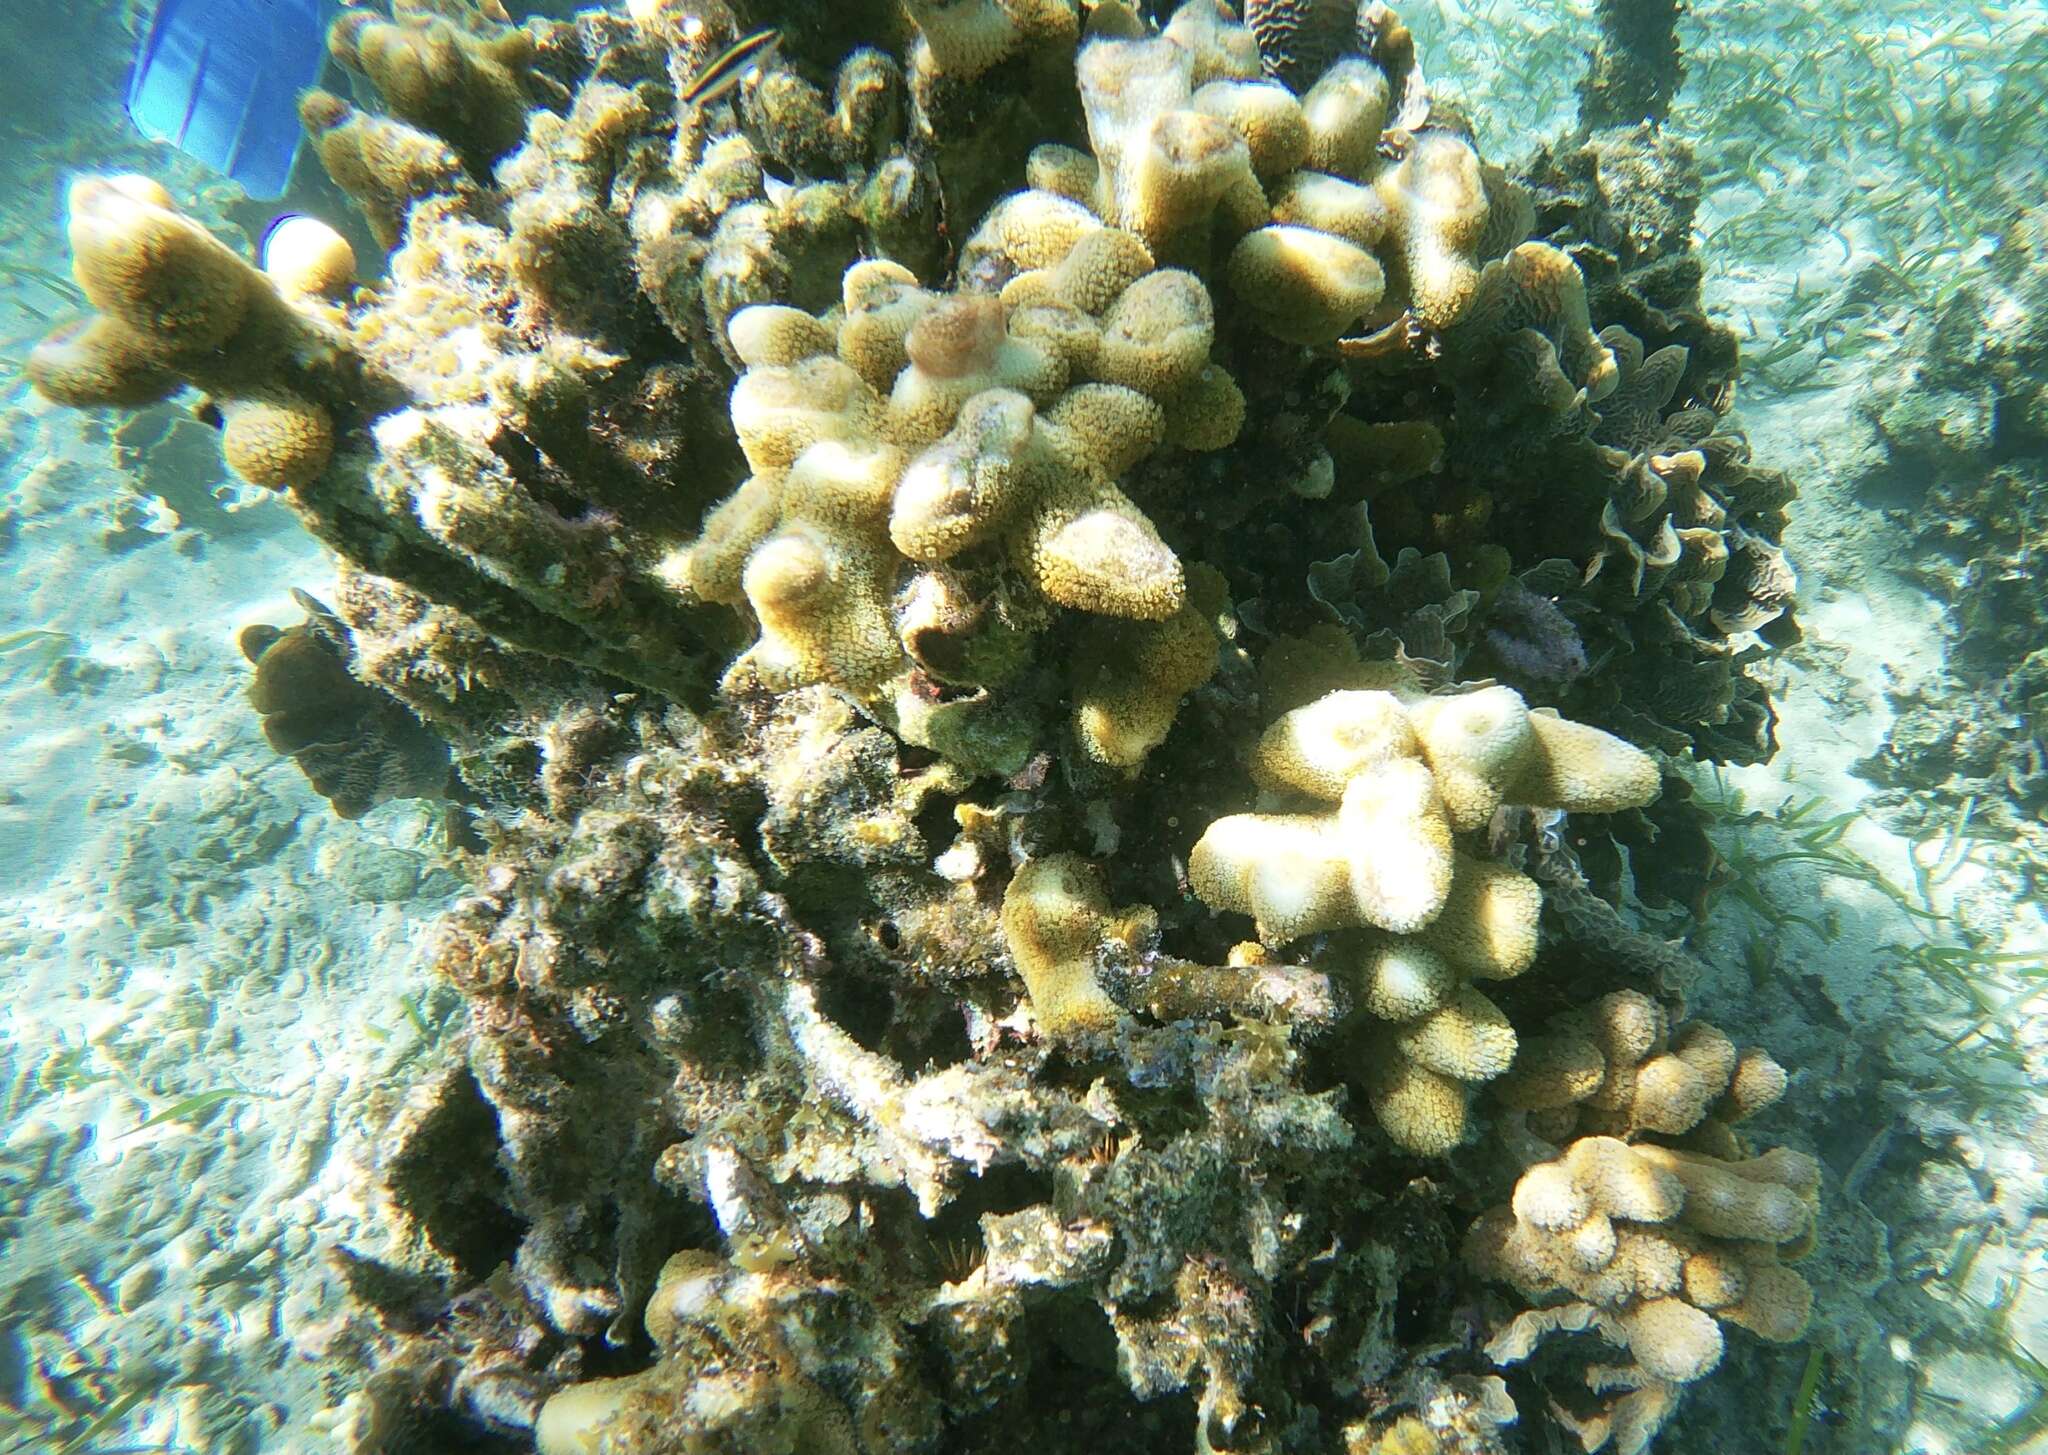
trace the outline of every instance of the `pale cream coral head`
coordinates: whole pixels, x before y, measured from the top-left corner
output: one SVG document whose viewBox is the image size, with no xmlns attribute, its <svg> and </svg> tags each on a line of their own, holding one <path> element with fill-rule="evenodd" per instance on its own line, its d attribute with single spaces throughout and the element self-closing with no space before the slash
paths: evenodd
<svg viewBox="0 0 2048 1455">
<path fill-rule="evenodd" d="M 1275 336 L 1304 346 L 1334 342 L 1378 304 L 1385 290 L 1385 276 L 1378 260 L 1365 248 L 1331 232 L 1290 224 L 1275 224 L 1258 228 L 1242 238 L 1228 257 L 1227 276 L 1236 298 Z"/>
<path fill-rule="evenodd" d="M 1191 274 L 1171 268 L 1148 273 L 1120 292 L 1105 316 L 1094 368 L 1095 377 L 1102 382 L 1127 386 L 1160 401 L 1169 398 L 1188 386 L 1206 366 L 1216 329 L 1208 290 Z"/>
<path fill-rule="evenodd" d="M 949 435 L 912 459 L 895 491 L 890 517 L 890 539 L 904 556 L 915 561 L 942 561 L 995 534 L 1008 520 L 1024 495 L 1029 452 L 1033 449 L 1036 411 L 1028 397 L 1011 390 L 989 390 L 970 398 Z"/>
<path fill-rule="evenodd" d="M 1330 66 L 1303 97 L 1301 107 L 1310 139 L 1304 162 L 1310 169 L 1357 181 L 1367 181 L 1377 169 L 1377 149 L 1390 112 L 1391 94 L 1387 78 L 1376 64 L 1361 58 L 1349 58 Z"/>
<path fill-rule="evenodd" d="M 1363 922 L 1397 934 L 1412 934 L 1432 922 L 1443 909 L 1450 889 L 1453 867 L 1451 828 L 1429 769 L 1417 759 L 1395 758 L 1350 780 L 1338 809 L 1337 824 L 1350 872 L 1354 904 Z"/>
<path fill-rule="evenodd" d="M 1419 757 L 1420 748 L 1406 711 L 1394 694 L 1378 691 L 1338 691 L 1282 715 L 1265 731 L 1253 753 L 1251 765 L 1254 782 L 1271 791 L 1290 791 L 1333 802 L 1339 800 L 1351 778 L 1395 759 Z"/>
<path fill-rule="evenodd" d="M 1458 975 L 1440 955 L 1412 939 L 1380 941 L 1367 951 L 1361 971 L 1360 1001 L 1368 1013 L 1380 1019 L 1399 1022 L 1420 1018 L 1449 1004 L 1459 985 Z"/>
<path fill-rule="evenodd" d="M 1199 87 L 1189 101 L 1193 108 L 1226 123 L 1246 141 L 1254 173 L 1262 180 L 1291 174 L 1303 166 L 1309 151 L 1311 133 L 1300 103 L 1284 85 L 1266 80 L 1213 80 Z"/>
<path fill-rule="evenodd" d="M 1425 700 L 1413 712 L 1423 751 L 1436 773 L 1452 821 L 1462 833 L 1483 829 L 1507 798 L 1508 790 L 1536 749 L 1529 711 L 1518 693 L 1500 685 L 1473 692 Z"/>
<path fill-rule="evenodd" d="M 1054 1039 L 1099 1035 L 1113 1028 L 1122 1013 L 1096 980 L 1095 953 L 1116 927 L 1094 868 L 1076 855 L 1062 854 L 1036 859 L 1016 871 L 1004 895 L 1001 918 L 1004 937 L 1042 1029 Z"/>
<path fill-rule="evenodd" d="M 873 437 L 879 411 L 874 392 L 855 370 L 835 357 L 809 358 L 794 365 L 749 369 L 735 385 L 730 402 L 730 419 L 748 464 L 757 472 L 787 469 L 810 445 L 827 440 L 858 440 Z"/>
<path fill-rule="evenodd" d="M 298 213 L 275 222 L 265 237 L 261 254 L 261 266 L 268 278 L 288 297 L 338 296 L 355 280 L 357 263 L 353 247 L 334 227 L 314 217 Z"/>
</svg>

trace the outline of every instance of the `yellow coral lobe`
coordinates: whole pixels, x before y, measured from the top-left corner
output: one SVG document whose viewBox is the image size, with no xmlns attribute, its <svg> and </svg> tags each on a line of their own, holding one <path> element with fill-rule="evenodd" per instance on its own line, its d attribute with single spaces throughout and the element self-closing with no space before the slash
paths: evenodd
<svg viewBox="0 0 2048 1455">
<path fill-rule="evenodd" d="M 1115 477 L 1145 457 L 1164 440 L 1164 412 L 1156 402 L 1138 391 L 1115 384 L 1093 383 L 1071 388 L 1045 416 L 1045 442 L 1067 466 L 1096 476 Z"/>
<path fill-rule="evenodd" d="M 1180 448 L 1198 452 L 1218 451 L 1235 442 L 1241 433 L 1249 406 L 1238 384 L 1225 369 L 1212 363 L 1204 367 L 1191 383 L 1165 404 L 1166 439 Z"/>
<path fill-rule="evenodd" d="M 1254 782 L 1270 791 L 1290 790 L 1328 801 L 1341 800 L 1348 782 L 1362 773 L 1398 759 L 1419 757 L 1419 746 L 1405 710 L 1393 693 L 1369 691 L 1338 691 L 1283 714 L 1264 732 L 1252 754 L 1251 769 Z"/>
<path fill-rule="evenodd" d="M 71 186 L 69 232 L 76 279 L 95 308 L 135 332 L 141 352 L 172 366 L 219 348 L 240 326 L 249 306 L 254 269 L 194 222 L 153 199 L 162 192 L 136 186 L 135 179 L 84 178 Z"/>
<path fill-rule="evenodd" d="M 750 659 L 770 685 L 785 686 L 821 680 L 859 690 L 873 686 L 897 670 L 902 660 L 889 607 L 895 560 L 884 533 L 888 501 L 903 467 L 900 454 L 892 449 L 827 441 L 804 450 L 782 486 L 782 525 L 749 555 L 740 582 L 761 623 L 762 637 Z"/>
<path fill-rule="evenodd" d="M 1512 1066 L 1491 1088 L 1493 1096 L 1505 1106 L 1523 1110 L 1543 1110 L 1570 1106 L 1590 1096 L 1599 1086 L 1606 1073 L 1606 1063 L 1597 1046 L 1579 1036 L 1561 1033 L 1523 1039 Z"/>
<path fill-rule="evenodd" d="M 1393 1032 L 1392 1044 L 1402 1054 L 1427 1069 L 1463 1082 L 1487 1081 L 1506 1071 L 1514 1059 L 1517 1043 L 1515 1032 L 1500 1009 L 1480 992 L 1468 988 L 1460 991 L 1448 1004 Z"/>
<path fill-rule="evenodd" d="M 1392 218 L 1392 231 L 1400 239 L 1411 304 L 1417 316 L 1427 327 L 1443 329 L 1458 321 L 1478 289 L 1481 245 L 1490 210 L 1479 159 L 1468 143 L 1450 132 L 1427 132 L 1417 137 L 1405 159 L 1374 182 Z"/>
<path fill-rule="evenodd" d="M 1361 182 L 1371 176 L 1376 162 L 1376 151 L 1391 107 L 1391 92 L 1383 71 L 1367 60 L 1352 58 L 1330 66 L 1308 91 L 1301 103 L 1309 138 L 1305 161 L 1308 168 Z"/>
<path fill-rule="evenodd" d="M 1655 758 L 1612 734 L 1541 711 L 1527 717 L 1534 748 L 1515 774 L 1508 789 L 1512 801 L 1536 807 L 1559 808 L 1577 812 L 1604 813 L 1647 806 L 1659 796 L 1662 778 Z"/>
<path fill-rule="evenodd" d="M 1461 833 L 1484 829 L 1501 805 L 1537 750 L 1529 713 L 1519 694 L 1504 686 L 1429 700 L 1416 705 L 1413 713 L 1422 749 L 1434 772 L 1453 824 Z M 1510 801 L 1527 802 L 1517 795 Z"/>
<path fill-rule="evenodd" d="M 1157 264 L 1139 235 L 1119 228 L 1106 228 L 1081 236 L 1048 276 L 1056 298 L 1093 315 L 1105 312 L 1125 290 L 1152 271 Z"/>
<path fill-rule="evenodd" d="M 1075 200 L 1046 191 L 1033 190 L 1013 194 L 996 204 L 963 246 L 958 270 L 963 279 L 989 274 L 1008 276 L 1035 269 L 1052 268 L 1062 261 L 1082 238 L 1103 228 L 1104 223 L 1090 208 Z"/>
<path fill-rule="evenodd" d="M 1706 1235 L 1770 1244 L 1790 1243 L 1804 1236 L 1813 1221 L 1818 1173 L 1810 1158 L 1781 1150 L 1776 1162 L 1735 1163 L 1647 1144 L 1634 1149 L 1640 1159 L 1677 1179 L 1685 1188 L 1684 1206 L 1678 1217 L 1686 1226 Z"/>
<path fill-rule="evenodd" d="M 891 540 L 903 555 L 914 561 L 937 562 L 989 537 L 1007 523 L 1026 495 L 1035 442 L 1036 413 L 1028 397 L 1011 390 L 989 390 L 973 397 L 962 408 L 951 433 L 912 459 L 895 491 L 889 526 Z"/>
<path fill-rule="evenodd" d="M 1519 975 L 1534 962 L 1537 949 L 1542 895 L 1534 880 L 1498 862 L 1456 854 L 1450 890 L 1439 914 L 1421 931 L 1423 939 L 1463 971 L 1480 978 L 1504 979 Z"/>
<path fill-rule="evenodd" d="M 904 9 L 925 42 L 918 66 L 954 82 L 968 82 L 1026 46 L 1068 47 L 1078 36 L 1078 15 L 1067 0 L 904 0 Z"/>
<path fill-rule="evenodd" d="M 1356 913 L 1364 923 L 1398 934 L 1412 934 L 1433 922 L 1445 908 L 1453 877 L 1451 826 L 1429 770 L 1418 760 L 1397 758 L 1350 780 L 1337 814 L 1337 829 L 1347 859 Z"/>
<path fill-rule="evenodd" d="M 727 336 L 735 354 L 747 368 L 793 365 L 807 359 L 835 352 L 838 336 L 827 324 L 797 308 L 775 305 L 753 305 L 736 311 L 727 321 Z"/>
<path fill-rule="evenodd" d="M 324 470 L 332 454 L 334 439 L 332 420 L 324 406 L 277 391 L 266 396 L 226 401 L 221 407 L 223 419 L 222 444 L 224 459 L 233 470 L 251 483 L 275 489 L 301 487 L 311 483 Z"/>
<path fill-rule="evenodd" d="M 1724 1116 L 1731 1121 L 1738 1121 L 1776 1102 L 1783 1094 L 1789 1083 L 1788 1073 L 1767 1051 L 1752 1049 L 1742 1054 L 1733 1072 L 1727 1094 Z"/>
<path fill-rule="evenodd" d="M 542 1406 L 534 1429 L 539 1455 L 600 1455 L 605 1428 L 625 1412 L 627 1399 L 640 1383 L 630 1376 L 618 1379 L 592 1380 L 573 1384 L 555 1393 Z"/>
<path fill-rule="evenodd" d="M 1629 1348 L 1645 1371 L 1653 1377 L 1675 1383 L 1687 1383 L 1704 1376 L 1719 1364 L 1724 1344 L 1715 1318 L 1680 1299 L 1668 1298 L 1649 1301 L 1624 1316 Z"/>
<path fill-rule="evenodd" d="M 1284 85 L 1270 81 L 1214 80 L 1199 87 L 1190 99 L 1193 107 L 1226 123 L 1245 140 L 1254 172 L 1262 179 L 1281 177 L 1302 167 L 1310 148 L 1310 128 L 1300 103 Z"/>
<path fill-rule="evenodd" d="M 1369 1104 L 1382 1128 L 1397 1145 L 1419 1156 L 1440 1156 L 1454 1149 L 1464 1138 L 1468 1113 L 1466 1093 L 1457 1081 L 1390 1050 L 1379 1068 L 1370 1077 L 1367 1090 Z"/>
<path fill-rule="evenodd" d="M 1169 269 L 1151 272 L 1125 289 L 1112 305 L 1104 320 L 1095 366 L 1095 378 L 1107 383 L 1123 385 L 1161 401 L 1190 386 L 1206 365 L 1216 330 L 1209 293 L 1192 274 Z"/>
<path fill-rule="evenodd" d="M 1140 620 L 1161 621 L 1179 610 L 1186 594 L 1182 566 L 1140 510 L 1112 484 L 1075 479 L 1048 492 L 1048 497 L 1013 549 L 1013 558 L 1032 584 L 1053 602 L 1074 609 Z"/>
<path fill-rule="evenodd" d="M 731 421 L 750 466 L 758 473 L 788 468 L 809 446 L 822 441 L 856 441 L 872 437 L 880 402 L 858 373 L 837 358 L 809 358 L 791 366 L 749 369 L 734 386 L 730 404 Z"/>
<path fill-rule="evenodd" d="M 1075 728 L 1085 751 L 1098 762 L 1124 770 L 1135 769 L 1166 737 L 1186 695 L 1209 680 L 1218 665 L 1218 640 L 1201 611 L 1191 601 L 1162 623 L 1101 623 L 1084 638 L 1074 673 Z"/>
<path fill-rule="evenodd" d="M 1203 236 L 1219 210 L 1249 218 L 1265 210 L 1246 141 L 1223 120 L 1194 111 L 1174 109 L 1154 119 L 1136 153 L 1116 179 L 1117 221 L 1138 233 L 1157 254 L 1180 257 L 1195 238 Z"/>
<path fill-rule="evenodd" d="M 1227 267 L 1228 280 L 1239 301 L 1275 336 L 1294 343 L 1314 345 L 1332 342 L 1381 301 L 1386 280 L 1378 260 L 1364 248 L 1339 236 L 1307 227 L 1283 224 L 1262 227 L 1246 235 L 1231 253 Z"/>
<path fill-rule="evenodd" d="M 1383 943 L 1369 951 L 1362 968 L 1360 994 L 1361 1003 L 1371 1016 L 1398 1023 L 1417 1019 L 1447 1006 L 1458 991 L 1458 975 L 1442 957 L 1411 939 L 1402 938 Z"/>
<path fill-rule="evenodd" d="M 1244 814 L 1214 820 L 1190 853 L 1188 864 L 1189 883 L 1197 896 L 1210 907 L 1255 918 L 1261 940 L 1277 945 L 1306 934 L 1353 925 L 1357 920 L 1349 870 L 1329 820 L 1320 816 Z"/>
<path fill-rule="evenodd" d="M 1097 983 L 1095 955 L 1115 923 L 1093 867 L 1078 856 L 1063 853 L 1032 861 L 1016 872 L 1004 896 L 1001 919 L 1005 940 L 1029 995 L 1035 1017 L 1048 1036 L 1056 1040 L 1099 1035 L 1113 1029 L 1122 1012 Z"/>
<path fill-rule="evenodd" d="M 1812 1312 L 1813 1291 L 1805 1279 L 1792 1270 L 1770 1262 L 1749 1269 L 1746 1286 L 1738 1303 L 1719 1311 L 1720 1317 L 1737 1324 L 1764 1339 L 1779 1343 L 1791 1342 L 1806 1332 Z"/>
<path fill-rule="evenodd" d="M 34 347 L 25 363 L 25 373 L 37 391 L 52 402 L 71 407 L 138 407 L 158 402 L 177 390 L 180 382 L 175 374 L 149 357 L 131 332 L 104 316 L 59 327 Z"/>
<path fill-rule="evenodd" d="M 1294 225 L 1334 235 L 1364 249 L 1379 245 L 1391 221 L 1384 203 L 1373 189 L 1322 172 L 1296 172 L 1281 181 L 1272 195 L 1272 212 L 1275 223 Z"/>
</svg>

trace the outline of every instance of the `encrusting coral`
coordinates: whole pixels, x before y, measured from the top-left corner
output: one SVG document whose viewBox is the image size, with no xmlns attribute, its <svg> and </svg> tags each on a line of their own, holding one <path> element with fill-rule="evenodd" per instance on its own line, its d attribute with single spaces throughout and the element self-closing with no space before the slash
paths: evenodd
<svg viewBox="0 0 2048 1455">
<path fill-rule="evenodd" d="M 1725 1323 L 1785 1337 L 1803 1309 L 1787 1258 L 1811 1226 L 1814 1168 L 1792 1151 L 1750 1156 L 1734 1127 L 1784 1090 L 1784 1068 L 1669 1008 L 1696 966 L 1631 913 L 1696 815 L 1658 757 L 1768 755 L 1772 714 L 1751 662 L 1792 635 L 1793 578 L 1776 545 L 1792 490 L 1727 425 L 1734 338 L 1700 309 L 1688 153 L 1665 137 L 1591 132 L 1512 180 L 1425 84 L 1412 36 L 1388 7 L 1192 0 L 1157 24 L 1120 0 L 918 0 L 793 19 L 714 85 L 747 27 L 721 0 L 651 0 L 509 25 L 496 5 L 402 0 L 332 30 L 351 94 L 301 98 L 311 149 L 390 254 L 361 268 L 322 223 L 280 226 L 257 269 L 141 178 L 81 180 L 70 221 L 80 283 L 97 313 L 36 350 L 29 377 L 59 404 L 130 409 L 195 387 L 237 471 L 271 486 L 342 560 L 333 615 L 246 637 L 268 730 L 346 813 L 432 783 L 357 760 L 404 711 L 444 740 L 483 830 L 469 894 L 432 932 L 433 967 L 469 1014 L 379 1143 L 371 1232 L 336 1257 L 353 1393 L 329 1423 L 354 1455 L 401 1428 L 536 1441 L 546 1455 L 651 1455 L 664 1450 L 1186 1449 L 1499 1451 L 1516 1404 L 1459 1322 L 1495 1278 L 1540 1301 L 1491 1346 L 1508 1363 L 1545 1331 L 1597 1327 L 1631 1354 L 1588 1375 L 1612 1404 L 1552 1403 L 1587 1448 L 1650 1430 L 1717 1357 Z"/>
</svg>

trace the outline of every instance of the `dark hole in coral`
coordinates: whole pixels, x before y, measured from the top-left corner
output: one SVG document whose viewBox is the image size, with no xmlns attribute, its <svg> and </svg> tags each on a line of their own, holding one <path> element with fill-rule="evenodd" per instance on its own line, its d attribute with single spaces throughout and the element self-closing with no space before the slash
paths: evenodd
<svg viewBox="0 0 2048 1455">
<path fill-rule="evenodd" d="M 1401 1281 L 1394 1307 L 1396 1337 L 1405 1346 L 1419 1345 L 1442 1339 L 1446 1313 L 1459 1305 L 1459 1290 L 1453 1282 L 1442 1276 L 1444 1269 L 1421 1269 Z"/>
<path fill-rule="evenodd" d="M 499 1158 L 501 1136 L 498 1116 L 465 1066 L 452 1077 L 441 1098 L 386 1168 L 386 1180 L 398 1205 L 418 1220 L 435 1249 L 450 1260 L 464 1284 L 478 1282 L 514 1256 L 528 1225 L 513 1212 L 511 1192 Z"/>
<path fill-rule="evenodd" d="M 899 1192 L 888 1194 L 891 1199 L 901 1199 L 902 1220 L 889 1224 L 915 1230 L 897 1253 L 911 1264 L 920 1280 L 958 1282 L 968 1277 L 983 1261 L 984 1245 L 980 1219 L 987 1214 L 1008 1214 L 1050 1201 L 1053 1192 L 1050 1175 L 1013 1162 L 991 1167 L 981 1176 L 962 1183 L 955 1199 L 930 1220 L 920 1220 L 912 1212 L 907 1197 Z"/>
<path fill-rule="evenodd" d="M 1045 1451 L 1115 1450 L 1121 1455 L 1186 1455 L 1195 1414 L 1193 1397 L 1187 1392 L 1140 1402 L 1117 1373 L 1115 1341 L 1105 1316 L 1091 1300 L 1060 1296 L 1032 1308 L 1013 1342 L 1031 1350 L 1020 1389 L 1009 1390 L 993 1409 L 957 1416 L 949 1423 L 943 1448 L 985 1455 L 1038 1455 Z M 944 1370 L 939 1367 L 936 1375 L 943 1388 Z"/>
<path fill-rule="evenodd" d="M 908 775 L 922 771 L 938 761 L 938 754 L 929 749 L 910 743 L 899 743 L 897 749 L 898 768 L 901 773 Z"/>
<path fill-rule="evenodd" d="M 894 953 L 901 948 L 902 941 L 900 932 L 892 919 L 885 918 L 875 922 L 874 933 L 877 941 L 884 950 Z"/>
<path fill-rule="evenodd" d="M 899 1058 L 905 1065 L 929 1071 L 941 1069 L 964 1062 L 974 1055 L 974 1047 L 968 1035 L 965 1011 L 955 1002 L 935 1015 L 926 1029 L 908 1043 L 907 1052 L 899 1051 Z"/>
<path fill-rule="evenodd" d="M 928 797 L 915 817 L 914 824 L 924 845 L 928 858 L 935 858 L 949 847 L 958 832 L 958 822 L 954 813 L 954 800 L 938 795 Z"/>
<path fill-rule="evenodd" d="M 893 1004 L 890 992 L 884 984 L 850 973 L 823 976 L 818 982 L 820 1007 L 826 1016 L 869 1051 L 880 1051 L 893 1016 Z"/>
<path fill-rule="evenodd" d="M 408 1412 L 398 1427 L 379 1448 L 380 1455 L 476 1455 L 529 1455 L 533 1448 L 531 1437 L 492 1431 L 480 1423 L 448 1410 L 416 1409 Z"/>
</svg>

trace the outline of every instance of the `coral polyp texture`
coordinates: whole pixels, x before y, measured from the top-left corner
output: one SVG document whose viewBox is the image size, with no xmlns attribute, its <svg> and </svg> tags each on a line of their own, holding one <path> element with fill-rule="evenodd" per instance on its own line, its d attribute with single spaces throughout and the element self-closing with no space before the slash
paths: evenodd
<svg viewBox="0 0 2048 1455">
<path fill-rule="evenodd" d="M 1795 637 L 1796 581 L 1777 543 L 1794 492 L 1733 427 L 1734 335 L 1703 312 L 1689 237 L 1700 178 L 1683 146 L 1646 129 L 1586 132 L 1510 177 L 1426 83 L 1413 36 L 1387 6 L 1195 0 L 1157 21 L 1115 0 L 929 0 L 836 7 L 765 37 L 718 0 L 647 0 L 511 25 L 497 4 L 404 0 L 342 15 L 329 46 L 347 80 L 300 99 L 313 155 L 387 255 L 357 259 L 329 219 L 280 226 L 258 269 L 142 178 L 81 180 L 69 229 L 90 318 L 58 329 L 27 370 L 56 404 L 131 410 L 189 389 L 238 473 L 272 488 L 339 560 L 333 613 L 245 636 L 266 731 L 345 815 L 399 793 L 448 793 L 478 818 L 470 892 L 428 935 L 434 969 L 469 1012 L 376 1140 L 373 1232 L 334 1258 L 351 1300 L 328 1341 L 340 1403 L 320 1421 L 350 1453 L 513 1438 L 555 1455 L 731 1450 L 1497 1451 L 1513 1421 L 1634 1449 L 1732 1349 L 1726 1327 L 1790 1338 L 1804 1312 L 1788 1259 L 1812 1225 L 1813 1165 L 1791 1150 L 1751 1156 L 1737 1127 L 1785 1091 L 1786 1068 L 1680 1012 L 1697 966 L 1636 913 L 1698 898 L 1698 804 L 1669 786 L 1685 758 L 1757 762 L 1774 747 L 1760 662 Z M 1575 1340 L 1504 1376 L 1545 1334 L 1593 1330 L 1629 1361 L 1587 1365 Z"/>
<path fill-rule="evenodd" d="M 365 384 L 361 363 L 340 331 L 313 306 L 296 306 L 303 266 L 298 259 L 279 256 L 284 289 L 178 210 L 163 188 L 143 177 L 80 179 L 70 190 L 68 228 L 76 277 L 97 314 L 82 325 L 61 329 L 31 352 L 27 374 L 44 396 L 68 405 L 134 407 L 159 401 L 187 385 L 204 390 L 221 424 L 223 451 L 230 466 L 251 483 L 278 488 L 310 485 L 331 462 L 338 428 L 360 414 Z"/>
<path fill-rule="evenodd" d="M 1164 443 L 1189 394 L 1234 396 L 1234 386 L 1208 362 L 1214 322 L 1208 293 L 1192 275 L 1157 269 L 1136 235 L 1099 228 L 1089 234 L 1019 214 L 983 246 L 982 257 L 1013 275 L 1003 294 L 931 294 L 902 266 L 864 261 L 846 273 L 840 317 L 831 323 L 785 307 L 755 307 L 733 316 L 729 332 L 746 368 L 732 392 L 732 423 L 754 475 L 710 517 L 680 574 L 706 600 L 750 605 L 763 633 L 744 663 L 774 687 L 822 680 L 866 692 L 909 666 L 891 608 L 899 590 L 916 599 L 915 567 L 944 567 L 983 545 L 999 546 L 1010 570 L 1049 605 L 1150 623 L 1176 616 L 1187 599 L 1182 564 L 1115 479 Z"/>
</svg>

